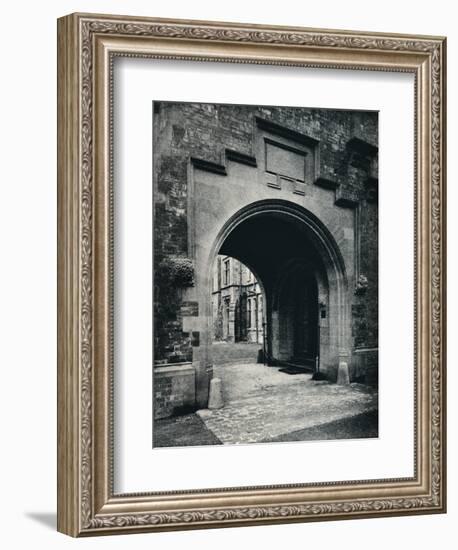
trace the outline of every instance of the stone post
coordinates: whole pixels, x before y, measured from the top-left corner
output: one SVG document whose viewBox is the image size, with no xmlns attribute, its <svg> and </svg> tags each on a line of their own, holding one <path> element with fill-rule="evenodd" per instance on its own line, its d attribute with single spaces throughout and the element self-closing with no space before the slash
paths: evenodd
<svg viewBox="0 0 458 550">
<path fill-rule="evenodd" d="M 222 386 L 221 379 L 217 378 L 212 378 L 210 382 L 210 386 L 208 406 L 209 409 L 221 409 L 224 405 L 222 393 Z"/>
<path fill-rule="evenodd" d="M 348 385 L 350 382 L 349 371 L 347 362 L 341 361 L 339 363 L 337 378 L 337 384 L 342 385 Z"/>
</svg>

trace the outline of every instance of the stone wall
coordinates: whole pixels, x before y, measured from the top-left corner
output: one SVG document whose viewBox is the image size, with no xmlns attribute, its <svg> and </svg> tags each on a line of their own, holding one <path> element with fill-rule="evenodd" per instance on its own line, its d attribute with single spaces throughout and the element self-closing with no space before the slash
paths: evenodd
<svg viewBox="0 0 458 550">
<path fill-rule="evenodd" d="M 207 230 L 211 215 L 218 224 L 218 207 L 222 210 L 221 217 L 227 216 L 227 199 L 234 195 L 233 203 L 243 206 L 245 191 L 247 203 L 255 198 L 279 197 L 303 205 L 326 224 L 342 252 L 348 277 L 351 326 L 351 353 L 358 351 L 358 356 L 351 367 L 352 377 L 360 377 L 367 363 L 373 365 L 378 345 L 378 177 L 377 173 L 378 117 L 377 112 L 357 112 L 281 107 L 155 102 L 154 107 L 154 305 L 154 364 L 194 362 L 207 372 L 211 370 L 210 360 L 201 348 L 209 343 L 200 332 L 205 326 L 207 313 L 201 310 L 205 301 L 201 296 L 203 276 L 198 290 L 193 288 L 193 280 L 177 284 L 161 266 L 183 259 L 196 262 L 195 231 Z M 294 164 L 299 157 L 290 147 L 291 176 L 283 177 L 272 175 L 265 156 L 265 167 L 259 138 L 274 133 L 282 143 L 300 142 L 307 162 L 307 171 L 303 182 L 294 179 L 299 170 Z M 245 186 L 260 180 L 260 173 L 268 185 L 257 196 Z M 209 381 L 205 379 L 197 383 L 197 395 L 203 383 L 201 403 L 205 404 L 205 388 Z M 196 215 L 200 216 L 200 207 L 205 210 L 207 218 L 197 227 L 194 221 Z M 193 188 L 193 171 L 199 171 L 199 194 Z"/>
<path fill-rule="evenodd" d="M 159 367 L 157 366 L 154 370 L 153 390 L 154 396 L 154 418 L 159 419 L 195 410 L 195 371 L 191 363 L 181 363 L 183 364 L 170 365 Z"/>
<path fill-rule="evenodd" d="M 226 149 L 250 155 L 254 152 L 253 140 L 256 116 L 320 140 L 319 163 L 319 178 L 313 183 L 336 190 L 336 206 L 357 208 L 360 204 L 360 271 L 369 281 L 366 295 L 357 299 L 353 308 L 355 346 L 376 346 L 377 332 L 377 216 L 376 176 L 373 160 L 376 152 L 378 120 L 377 113 L 269 107 L 160 102 L 155 104 L 154 150 L 155 188 L 154 262 L 156 267 L 168 256 L 188 257 L 188 170 L 190 157 L 204 159 L 224 169 Z M 170 281 L 155 277 L 155 358 L 177 361 L 177 353 L 187 362 L 192 354 L 190 339 L 182 335 L 182 322 L 176 288 L 170 285 Z"/>
</svg>

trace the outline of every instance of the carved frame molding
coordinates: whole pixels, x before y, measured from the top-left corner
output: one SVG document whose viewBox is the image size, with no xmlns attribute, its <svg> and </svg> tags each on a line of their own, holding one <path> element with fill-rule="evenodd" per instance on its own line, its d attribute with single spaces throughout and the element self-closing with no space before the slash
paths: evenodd
<svg viewBox="0 0 458 550">
<path fill-rule="evenodd" d="M 74 14 L 58 20 L 58 113 L 59 117 L 58 184 L 59 247 L 58 332 L 58 530 L 73 536 L 145 531 L 353 518 L 445 511 L 445 38 L 439 37 L 410 36 L 193 21 L 184 21 L 85 14 Z M 125 495 L 113 495 L 112 422 L 112 352 L 113 222 L 111 206 L 112 149 L 111 141 L 112 61 L 115 56 L 289 65 L 385 71 L 414 72 L 416 80 L 416 199 L 415 235 L 416 267 L 416 398 L 415 477 L 406 479 L 326 483 Z"/>
</svg>

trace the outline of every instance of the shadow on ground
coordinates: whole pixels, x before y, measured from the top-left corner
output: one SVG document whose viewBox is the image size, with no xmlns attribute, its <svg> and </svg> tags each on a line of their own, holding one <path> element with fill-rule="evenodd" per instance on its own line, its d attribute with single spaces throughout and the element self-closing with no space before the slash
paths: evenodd
<svg viewBox="0 0 458 550">
<path fill-rule="evenodd" d="M 214 377 L 221 379 L 224 407 L 216 410 L 200 410 L 195 413 L 154 421 L 153 447 L 167 447 L 259 443 L 285 441 L 328 440 L 370 438 L 378 437 L 378 393 L 376 389 L 356 383 L 340 385 L 326 381 L 314 381 L 310 372 L 291 376 L 277 368 L 254 363 L 214 365 Z"/>
<path fill-rule="evenodd" d="M 209 430 L 199 416 L 195 414 L 186 415 L 158 420 L 154 421 L 153 442 L 153 447 L 171 447 L 213 445 L 221 445 L 222 443 L 214 434 L 211 430 Z"/>
<path fill-rule="evenodd" d="M 277 442 L 300 441 L 325 440 L 350 439 L 371 438 L 378 438 L 378 411 L 374 410 L 369 412 L 350 417 L 340 420 L 301 430 L 297 430 L 289 433 L 283 434 L 273 438 L 264 440 L 263 442 Z"/>
<path fill-rule="evenodd" d="M 49 529 L 56 530 L 57 526 L 57 517 L 55 513 L 28 512 L 24 514 L 26 517 L 35 521 L 41 524 Z"/>
</svg>

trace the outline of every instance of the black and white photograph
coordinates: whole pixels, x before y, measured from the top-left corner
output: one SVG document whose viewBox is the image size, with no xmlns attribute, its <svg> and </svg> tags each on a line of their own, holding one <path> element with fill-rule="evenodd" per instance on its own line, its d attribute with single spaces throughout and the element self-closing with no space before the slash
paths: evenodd
<svg viewBox="0 0 458 550">
<path fill-rule="evenodd" d="M 155 544 L 163 550 L 271 550 L 303 544 L 321 550 L 391 550 L 405 542 L 413 550 L 453 547 L 458 519 L 458 422 L 458 401 L 452 393 L 458 384 L 458 307 L 458 215 L 458 184 L 458 143 L 458 35 L 454 3 L 444 0 L 415 3 L 386 0 L 377 7 L 362 0 L 311 2 L 213 2 L 209 0 L 33 2 L 20 0 L 3 4 L 2 175 L 1 227 L 3 268 L 0 273 L 2 325 L 2 546 L 7 550 L 117 550 L 150 550 Z"/>
<path fill-rule="evenodd" d="M 197 103 L 153 102 L 153 129 L 154 225 L 153 229 L 154 285 L 153 448 L 369 438 L 378 438 L 378 112 L 290 107 Z"/>
</svg>

